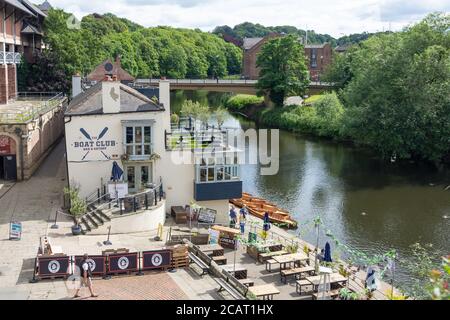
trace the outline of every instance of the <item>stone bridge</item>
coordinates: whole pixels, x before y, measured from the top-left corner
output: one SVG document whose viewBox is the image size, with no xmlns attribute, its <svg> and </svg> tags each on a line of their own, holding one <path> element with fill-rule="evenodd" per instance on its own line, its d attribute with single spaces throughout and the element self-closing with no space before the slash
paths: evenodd
<svg viewBox="0 0 450 320">
<path fill-rule="evenodd" d="M 256 94 L 257 91 L 256 86 L 257 80 L 227 80 L 195 79 L 167 79 L 170 81 L 172 90 L 202 90 L 218 92 L 231 92 L 241 94 Z M 309 86 L 309 90 L 308 94 L 311 95 L 319 94 L 325 91 L 333 88 L 332 84 L 320 82 L 311 82 Z M 137 79 L 134 85 L 141 86 L 157 86 L 160 80 L 161 79 Z"/>
</svg>

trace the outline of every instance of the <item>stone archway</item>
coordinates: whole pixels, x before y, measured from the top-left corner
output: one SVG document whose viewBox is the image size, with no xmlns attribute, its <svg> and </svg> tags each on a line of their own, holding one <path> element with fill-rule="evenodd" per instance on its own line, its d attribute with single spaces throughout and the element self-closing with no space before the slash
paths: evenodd
<svg viewBox="0 0 450 320">
<path fill-rule="evenodd" d="M 13 180 L 18 180 L 20 171 L 20 159 L 19 152 L 18 148 L 19 144 L 16 136 L 2 132 L 0 134 L 0 171 L 0 179 Z M 15 157 L 15 171 L 14 168 L 14 162 L 12 163 L 10 162 L 14 160 Z"/>
</svg>

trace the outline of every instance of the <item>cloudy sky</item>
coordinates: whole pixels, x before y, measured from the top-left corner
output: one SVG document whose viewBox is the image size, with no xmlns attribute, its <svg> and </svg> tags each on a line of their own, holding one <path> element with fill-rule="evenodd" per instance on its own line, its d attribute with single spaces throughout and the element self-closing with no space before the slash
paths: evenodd
<svg viewBox="0 0 450 320">
<path fill-rule="evenodd" d="M 233 26 L 242 22 L 248 21 L 265 25 L 292 25 L 303 29 L 307 27 L 319 33 L 328 33 L 337 38 L 344 34 L 357 33 L 364 31 L 398 30 L 409 24 L 421 19 L 428 13 L 435 11 L 450 12 L 450 0 L 444 0 L 308 0 L 106 0 L 49 0 L 52 5 L 73 13 L 79 18 L 90 13 L 103 13 L 110 12 L 129 19 L 145 26 L 169 25 L 176 27 L 199 28 L 205 31 L 211 31 L 216 25 L 228 25 Z"/>
</svg>

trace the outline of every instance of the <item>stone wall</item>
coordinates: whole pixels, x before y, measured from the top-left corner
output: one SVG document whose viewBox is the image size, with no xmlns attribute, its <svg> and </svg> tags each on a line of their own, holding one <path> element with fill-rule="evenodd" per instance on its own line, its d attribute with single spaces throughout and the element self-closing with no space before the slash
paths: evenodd
<svg viewBox="0 0 450 320">
<path fill-rule="evenodd" d="M 0 135 L 6 135 L 14 139 L 17 149 L 16 153 L 17 161 L 17 181 L 29 179 L 38 168 L 56 143 L 62 137 L 64 130 L 64 116 L 62 106 L 68 102 L 65 100 L 62 105 L 42 115 L 37 119 L 25 124 L 4 124 L 0 125 Z"/>
</svg>

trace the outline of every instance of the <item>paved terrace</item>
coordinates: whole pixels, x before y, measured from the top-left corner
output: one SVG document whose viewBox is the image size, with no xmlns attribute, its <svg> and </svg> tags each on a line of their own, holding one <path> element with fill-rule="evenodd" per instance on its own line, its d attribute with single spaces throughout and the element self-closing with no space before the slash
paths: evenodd
<svg viewBox="0 0 450 320">
<path fill-rule="evenodd" d="M 64 95 L 60 93 L 55 93 L 50 92 L 46 93 L 18 93 L 17 98 L 11 100 L 6 104 L 0 105 L 0 123 L 25 123 L 33 119 L 39 115 L 47 112 L 59 105 L 64 98 Z"/>
<path fill-rule="evenodd" d="M 63 252 L 69 255 L 86 253 L 98 254 L 107 249 L 127 248 L 131 251 L 137 251 L 163 248 L 165 243 L 154 241 L 157 231 L 143 233 L 116 235 L 111 235 L 112 246 L 104 246 L 105 236 L 88 236 L 72 237 L 71 232 L 72 221 L 66 217 L 59 217 L 59 229 L 55 230 L 51 229 L 56 210 L 61 207 L 62 201 L 61 191 L 65 185 L 64 140 L 56 148 L 31 180 L 8 186 L 9 191 L 0 195 L 0 299 L 70 299 L 75 292 L 65 280 L 42 281 L 31 285 L 29 281 L 32 277 L 34 259 L 36 255 L 40 237 L 46 235 L 52 239 L 53 245 L 62 247 Z M 111 280 L 94 280 L 95 287 L 100 295 L 99 299 L 196 299 L 206 300 L 210 299 L 231 298 L 225 293 L 217 294 L 218 284 L 208 275 L 201 277 L 197 274 L 196 266 L 192 264 L 191 268 L 178 270 L 174 273 L 162 273 L 156 272 L 148 273 L 144 276 L 127 276 L 115 277 Z M 256 285 L 273 284 L 282 292 L 274 299 L 311 299 L 307 296 L 301 297 L 295 293 L 295 282 L 293 278 L 288 278 L 288 284 L 281 283 L 279 272 L 269 273 L 265 270 L 265 265 L 258 263 L 245 253 L 245 248 L 241 246 L 236 253 L 236 263 L 245 266 L 248 271 L 248 277 L 254 280 Z M 9 221 L 16 220 L 23 222 L 23 236 L 21 241 L 8 241 Z M 293 239 L 286 231 L 273 226 L 271 237 Z M 350 286 L 361 288 L 366 273 L 360 272 L 355 280 L 351 280 Z M 235 254 L 233 250 L 226 250 L 227 264 L 233 264 Z M 174 223 L 170 217 L 165 225 L 163 239 L 166 239 L 168 230 Z M 382 293 L 390 287 L 384 283 L 382 289 L 376 294 L 375 299 L 384 299 Z M 85 289 L 82 294 L 85 300 L 88 293 Z"/>
</svg>

